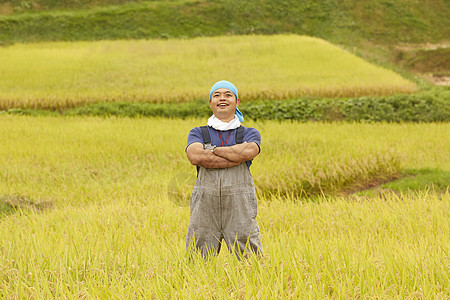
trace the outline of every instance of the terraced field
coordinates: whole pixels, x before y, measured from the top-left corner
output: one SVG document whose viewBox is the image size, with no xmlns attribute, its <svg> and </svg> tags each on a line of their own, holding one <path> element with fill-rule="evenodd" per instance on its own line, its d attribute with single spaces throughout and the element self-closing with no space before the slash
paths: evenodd
<svg viewBox="0 0 450 300">
<path fill-rule="evenodd" d="M 241 91 L 242 101 L 258 99 L 283 99 L 304 96 L 329 97 L 346 97 L 366 95 L 389 95 L 397 93 L 409 93 L 416 90 L 416 85 L 391 71 L 369 63 L 321 39 L 294 35 L 276 35 L 272 36 L 233 36 L 170 40 L 106 41 L 90 42 L 18 44 L 0 48 L 1 61 L 0 68 L 0 109 L 19 108 L 63 109 L 94 102 L 127 101 L 136 101 L 157 103 L 166 102 L 179 102 L 208 98 L 207 91 L 214 82 L 225 78 L 235 83 Z"/>
</svg>

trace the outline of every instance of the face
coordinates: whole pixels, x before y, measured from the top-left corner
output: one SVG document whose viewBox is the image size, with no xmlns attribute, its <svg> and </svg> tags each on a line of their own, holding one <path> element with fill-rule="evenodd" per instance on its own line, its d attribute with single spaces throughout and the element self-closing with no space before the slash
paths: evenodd
<svg viewBox="0 0 450 300">
<path fill-rule="evenodd" d="M 233 92 L 229 90 L 224 88 L 220 88 L 213 92 L 209 101 L 210 106 L 215 116 L 223 122 L 227 122 L 231 121 L 234 117 L 235 111 L 239 104 L 239 99 L 237 99 Z"/>
</svg>

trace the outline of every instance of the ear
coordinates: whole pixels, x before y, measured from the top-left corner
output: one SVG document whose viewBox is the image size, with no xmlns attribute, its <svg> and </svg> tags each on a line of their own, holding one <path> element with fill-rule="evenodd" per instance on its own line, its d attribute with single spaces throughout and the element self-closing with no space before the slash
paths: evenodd
<svg viewBox="0 0 450 300">
<path fill-rule="evenodd" d="M 212 102 L 210 98 L 209 103 L 209 105 L 211 109 L 213 109 Z"/>
<path fill-rule="evenodd" d="M 238 106 L 240 102 L 240 100 L 238 97 L 236 100 L 236 106 Z"/>
</svg>

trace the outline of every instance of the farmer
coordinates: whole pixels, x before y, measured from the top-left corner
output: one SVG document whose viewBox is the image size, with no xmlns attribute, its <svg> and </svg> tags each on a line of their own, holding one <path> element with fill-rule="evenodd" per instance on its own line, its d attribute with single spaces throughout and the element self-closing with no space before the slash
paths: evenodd
<svg viewBox="0 0 450 300">
<path fill-rule="evenodd" d="M 191 216 L 186 241 L 186 245 L 189 251 L 193 246 L 206 258 L 219 253 L 223 239 L 231 253 L 234 252 L 240 261 L 241 256 L 250 253 L 262 254 L 259 229 L 256 219 L 257 213 L 257 203 L 254 184 L 249 168 L 252 163 L 253 158 L 259 154 L 261 137 L 258 131 L 253 128 L 247 128 L 240 125 L 243 120 L 242 113 L 238 110 L 239 100 L 237 88 L 230 82 L 222 80 L 214 84 L 210 91 L 209 102 L 213 115 L 209 118 L 207 126 L 193 128 L 189 133 L 187 143 L 186 153 L 190 162 L 197 167 L 197 179 L 192 193 L 190 206 Z"/>
</svg>

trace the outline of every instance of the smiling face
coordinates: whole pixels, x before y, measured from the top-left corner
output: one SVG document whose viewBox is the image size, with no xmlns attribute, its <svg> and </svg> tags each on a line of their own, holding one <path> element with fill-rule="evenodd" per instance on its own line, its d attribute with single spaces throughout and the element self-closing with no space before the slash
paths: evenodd
<svg viewBox="0 0 450 300">
<path fill-rule="evenodd" d="M 213 92 L 209 101 L 210 106 L 214 115 L 219 119 L 224 122 L 229 122 L 234 119 L 235 111 L 239 104 L 240 99 L 237 99 L 233 92 L 225 88 L 219 88 Z"/>
</svg>

